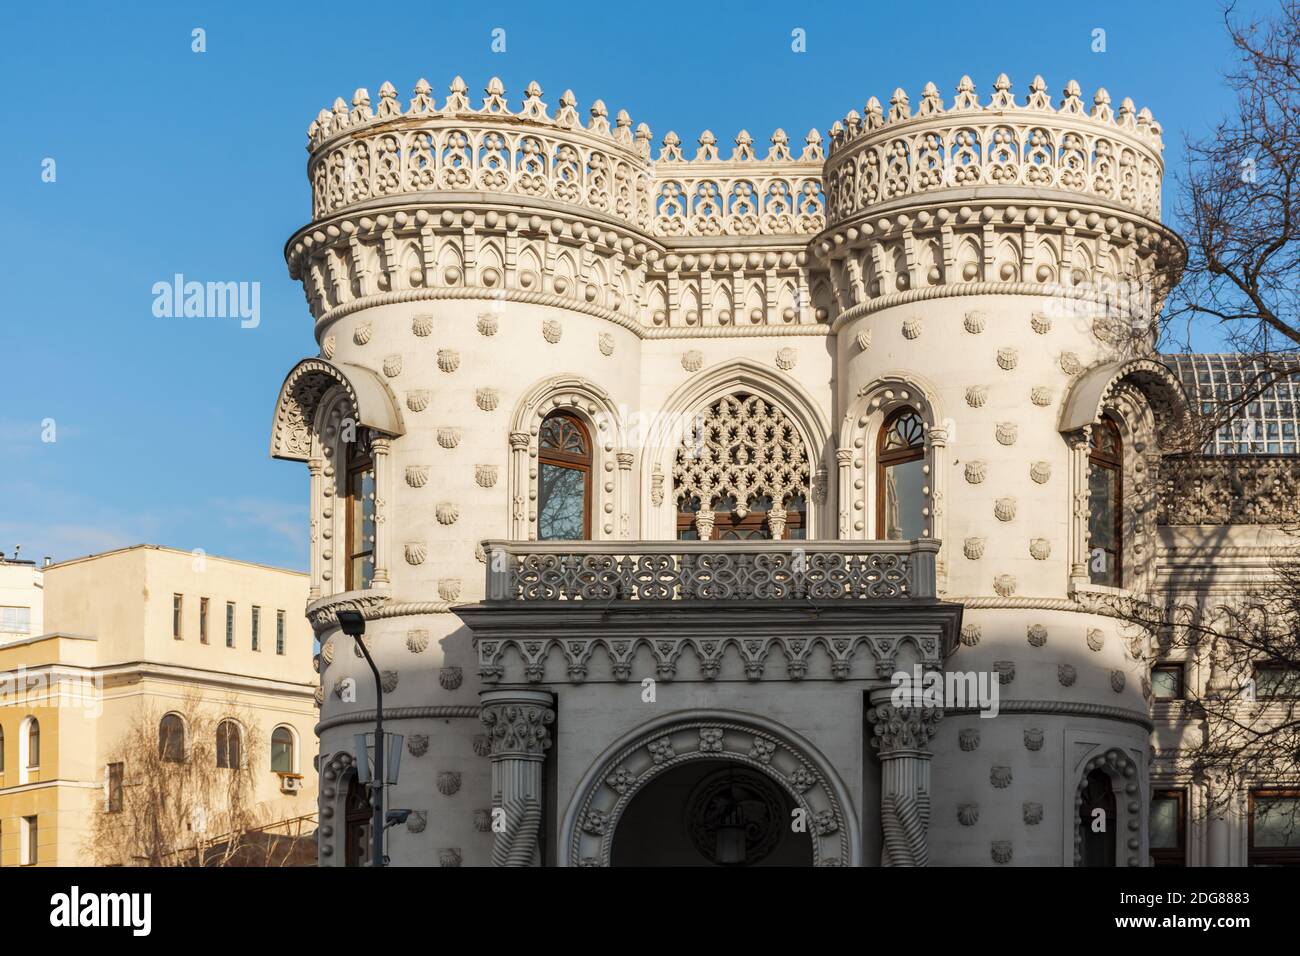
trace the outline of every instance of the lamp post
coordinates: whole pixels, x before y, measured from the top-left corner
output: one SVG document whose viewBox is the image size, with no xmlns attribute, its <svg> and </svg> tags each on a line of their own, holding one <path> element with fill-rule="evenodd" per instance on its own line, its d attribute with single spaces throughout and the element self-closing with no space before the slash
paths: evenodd
<svg viewBox="0 0 1300 956">
<path fill-rule="evenodd" d="M 384 867 L 383 841 L 384 837 L 384 804 L 383 793 L 385 778 L 384 758 L 385 754 L 383 722 L 383 692 L 381 675 L 362 638 L 365 632 L 365 619 L 359 611 L 341 610 L 336 614 L 339 624 L 344 633 L 351 636 L 373 672 L 376 692 L 376 713 L 374 755 L 374 770 L 372 778 L 373 833 L 372 866 Z M 364 746 L 356 757 L 359 772 L 366 768 Z"/>
</svg>

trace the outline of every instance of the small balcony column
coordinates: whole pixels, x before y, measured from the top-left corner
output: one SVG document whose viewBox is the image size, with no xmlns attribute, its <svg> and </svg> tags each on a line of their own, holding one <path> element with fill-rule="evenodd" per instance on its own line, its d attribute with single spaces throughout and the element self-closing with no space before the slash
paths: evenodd
<svg viewBox="0 0 1300 956">
<path fill-rule="evenodd" d="M 928 826 L 930 818 L 931 753 L 927 746 L 943 713 L 941 708 L 897 706 L 891 702 L 891 687 L 871 692 L 868 719 L 873 728 L 872 746 L 877 749 L 881 765 L 881 810 L 884 839 L 882 866 L 928 866 Z"/>
<path fill-rule="evenodd" d="M 540 866 L 539 837 L 544 817 L 543 769 L 546 750 L 551 746 L 550 726 L 556 718 L 550 693 L 521 689 L 485 690 L 481 695 L 481 719 L 488 731 L 491 743 L 493 866 Z"/>
</svg>

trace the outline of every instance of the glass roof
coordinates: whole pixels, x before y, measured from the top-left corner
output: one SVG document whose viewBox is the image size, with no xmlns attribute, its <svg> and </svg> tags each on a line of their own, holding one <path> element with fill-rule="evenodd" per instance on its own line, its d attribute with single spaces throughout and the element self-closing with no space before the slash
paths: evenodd
<svg viewBox="0 0 1300 956">
<path fill-rule="evenodd" d="M 1300 454 L 1300 357 L 1273 355 L 1263 359 L 1236 353 L 1211 354 L 1184 353 L 1162 355 L 1161 359 L 1178 375 L 1194 408 L 1204 415 L 1226 419 L 1204 449 L 1208 455 Z M 1279 376 L 1279 370 L 1290 364 L 1295 368 L 1293 374 Z"/>
</svg>

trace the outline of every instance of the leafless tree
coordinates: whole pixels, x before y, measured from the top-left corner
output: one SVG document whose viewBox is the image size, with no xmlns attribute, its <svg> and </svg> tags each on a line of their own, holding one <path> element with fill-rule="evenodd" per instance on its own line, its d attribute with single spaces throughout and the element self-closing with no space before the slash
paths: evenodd
<svg viewBox="0 0 1300 956">
<path fill-rule="evenodd" d="M 121 769 L 111 769 L 104 804 L 92 821 L 88 847 L 96 864 L 128 866 L 278 866 L 293 860 L 300 840 L 286 839 L 285 826 L 267 823 L 256 802 L 254 782 L 263 748 L 257 723 L 231 700 L 216 706 L 192 693 L 167 714 L 177 714 L 185 731 L 181 737 L 169 735 L 162 725 L 163 713 L 152 708 L 140 712 L 113 748 L 109 763 Z M 236 737 L 223 730 L 224 739 L 218 741 L 220 725 L 229 719 L 240 729 Z"/>
</svg>

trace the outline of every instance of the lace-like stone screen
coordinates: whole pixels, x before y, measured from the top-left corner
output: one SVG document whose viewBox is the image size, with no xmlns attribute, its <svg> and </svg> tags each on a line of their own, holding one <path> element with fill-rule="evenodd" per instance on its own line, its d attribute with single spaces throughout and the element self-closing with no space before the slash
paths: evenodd
<svg viewBox="0 0 1300 956">
<path fill-rule="evenodd" d="M 717 537 L 801 537 L 810 475 L 807 451 L 797 429 L 782 413 L 760 397 L 739 393 L 719 398 L 695 424 L 679 448 L 673 472 L 680 515 L 689 526 L 691 519 L 703 540 L 715 535 L 715 511 L 727 516 L 716 523 Z"/>
<path fill-rule="evenodd" d="M 1204 415 L 1227 419 L 1205 447 L 1205 453 L 1213 455 L 1281 454 L 1300 454 L 1300 362 L 1290 377 L 1278 377 L 1276 360 L 1270 367 L 1257 360 L 1233 354 L 1169 354 L 1161 357 L 1180 376 L 1191 403 Z"/>
</svg>

